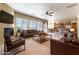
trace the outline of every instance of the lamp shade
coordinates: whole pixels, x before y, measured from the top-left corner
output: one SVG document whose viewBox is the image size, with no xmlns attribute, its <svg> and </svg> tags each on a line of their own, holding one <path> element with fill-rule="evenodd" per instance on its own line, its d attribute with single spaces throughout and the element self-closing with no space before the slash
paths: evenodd
<svg viewBox="0 0 79 59">
<path fill-rule="evenodd" d="M 70 31 L 73 32 L 76 30 L 73 28 L 71 28 Z"/>
</svg>

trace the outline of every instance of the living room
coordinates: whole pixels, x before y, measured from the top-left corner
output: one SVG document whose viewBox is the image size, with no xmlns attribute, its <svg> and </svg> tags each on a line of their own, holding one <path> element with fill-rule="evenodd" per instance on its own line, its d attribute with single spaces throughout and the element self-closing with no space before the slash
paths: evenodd
<svg viewBox="0 0 79 59">
<path fill-rule="evenodd" d="M 78 9 L 79 5 L 76 3 L 62 3 L 58 4 L 48 3 L 42 3 L 38 4 L 32 3 L 34 4 L 30 3 L 19 4 L 17 3 L 18 4 L 15 3 L 11 4 L 0 3 L 0 12 L 3 20 L 0 21 L 0 41 L 1 51 L 3 50 L 5 51 L 0 53 L 8 55 L 9 54 L 14 54 L 19 55 L 17 54 L 24 55 L 49 55 L 60 54 L 58 55 L 63 54 L 79 54 L 79 50 L 78 52 L 79 47 L 79 45 L 78 47 L 79 42 L 77 39 L 79 38 L 79 21 L 78 17 L 79 18 L 78 14 L 79 12 L 78 13 L 79 7 Z M 7 40 L 7 38 L 10 39 L 11 37 L 12 41 L 19 39 L 19 41 L 15 42 L 17 43 L 13 45 L 11 42 L 11 41 Z M 53 10 L 54 9 L 49 10 L 49 8 L 56 8 Z M 63 42 L 63 40 L 66 43 L 68 44 L 64 44 Z M 77 42 L 75 44 L 74 41 L 75 41 L 77 40 Z M 63 49 L 58 48 L 60 47 L 63 47 Z M 21 49 L 22 49 L 22 51 L 17 51 Z M 23 45 L 24 46 L 20 47 L 19 46 Z M 72 43 L 71 45 L 71 41 L 73 41 Z M 74 48 L 72 47 L 76 47 L 76 49 Z M 20 48 L 17 48 L 18 46 Z M 7 44 L 7 49 L 6 47 Z M 5 20 L 6 18 L 6 22 Z M 7 35 L 8 33 L 9 35 Z M 10 37 L 8 36 L 10 35 Z M 67 36 L 68 34 L 68 38 Z M 62 41 L 60 41 L 61 39 Z M 4 42 L 5 40 L 5 44 Z M 53 48 L 54 46 L 54 50 Z M 74 37 L 71 37 L 72 36 Z M 68 47 L 65 47 L 66 46 Z M 18 49 L 15 49 L 16 48 Z"/>
<path fill-rule="evenodd" d="M 5 17 L 12 16 L 12 18 L 9 17 L 8 19 L 6 18 L 8 21 L 6 21 L 4 20 L 4 21 L 1 21 L 1 23 L 0 23 L 1 27 L 0 27 L 1 29 L 0 29 L 1 30 L 0 33 L 1 33 L 0 38 L 1 40 L 0 41 L 1 42 L 1 46 L 3 46 L 4 43 L 4 41 L 5 40 L 4 38 L 6 33 L 9 33 L 12 37 L 11 38 L 13 39 L 16 40 L 15 36 L 16 37 L 16 35 L 20 36 L 20 34 L 23 36 L 24 39 L 28 39 L 29 37 L 33 37 L 33 35 L 35 35 L 36 33 L 41 31 L 42 32 L 43 31 L 47 32 L 47 24 L 48 24 L 48 21 L 43 19 L 36 17 L 35 16 L 33 17 L 33 16 L 28 15 L 15 11 L 9 6 L 7 4 L 4 4 L 4 3 L 0 4 L 0 8 L 1 8 L 1 13 L 3 13 L 6 14 L 7 13 L 8 14 L 11 14 L 7 16 L 7 15 L 4 16 L 4 19 Z M 8 19 L 14 20 L 13 21 L 10 21 Z M 23 34 L 25 32 L 25 35 Z M 28 30 L 26 31 L 26 30 Z M 23 32 L 21 33 L 21 32 Z M 2 48 L 1 49 L 2 50 Z M 3 52 L 2 53 L 3 54 Z M 2 16 L 2 15 L 1 15 Z M 13 18 L 13 19 L 12 19 Z M 27 32 L 28 31 L 28 32 Z M 11 33 L 10 32 L 11 32 Z M 19 34 L 20 33 L 20 34 Z M 32 38 L 33 39 L 33 38 Z M 4 49 L 3 50 L 4 50 Z M 13 51 L 14 52 L 14 51 Z"/>
</svg>

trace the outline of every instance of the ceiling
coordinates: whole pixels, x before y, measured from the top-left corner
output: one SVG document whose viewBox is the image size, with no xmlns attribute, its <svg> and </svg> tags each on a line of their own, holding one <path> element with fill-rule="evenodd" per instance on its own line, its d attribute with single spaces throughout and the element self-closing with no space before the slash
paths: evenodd
<svg viewBox="0 0 79 59">
<path fill-rule="evenodd" d="M 67 6 L 73 4 L 71 3 L 8 3 L 9 7 L 10 6 L 17 12 L 23 13 L 29 15 L 37 17 L 42 19 L 46 19 L 45 12 L 48 11 L 53 11 L 54 13 L 58 11 L 64 9 L 62 8 L 67 8 Z"/>
</svg>

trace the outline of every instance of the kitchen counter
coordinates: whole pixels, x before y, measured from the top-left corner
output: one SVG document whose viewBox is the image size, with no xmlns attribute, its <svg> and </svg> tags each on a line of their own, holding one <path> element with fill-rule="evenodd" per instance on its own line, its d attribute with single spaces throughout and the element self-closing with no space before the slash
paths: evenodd
<svg viewBox="0 0 79 59">
<path fill-rule="evenodd" d="M 79 45 L 75 45 L 71 43 L 65 43 L 65 42 L 61 40 L 57 40 L 53 39 L 51 41 L 51 54 L 54 55 L 79 55 Z"/>
</svg>

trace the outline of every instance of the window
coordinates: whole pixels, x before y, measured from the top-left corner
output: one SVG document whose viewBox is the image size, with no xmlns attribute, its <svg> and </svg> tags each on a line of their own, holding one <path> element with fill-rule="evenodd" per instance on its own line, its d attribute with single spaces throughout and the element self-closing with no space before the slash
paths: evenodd
<svg viewBox="0 0 79 59">
<path fill-rule="evenodd" d="M 23 22 L 22 30 L 23 29 L 24 30 L 28 30 L 28 20 L 24 19 Z"/>
<path fill-rule="evenodd" d="M 16 27 L 20 29 L 21 30 L 37 30 L 42 31 L 47 29 L 47 26 L 46 28 L 47 25 L 44 25 L 42 21 L 30 20 L 24 19 L 26 18 L 17 17 L 16 20 Z"/>
<path fill-rule="evenodd" d="M 27 20 L 23 18 L 16 18 L 16 27 L 20 29 L 21 30 L 27 30 L 28 28 L 28 20 Z"/>
<path fill-rule="evenodd" d="M 36 30 L 36 21 L 32 20 L 29 20 L 29 29 Z"/>
<path fill-rule="evenodd" d="M 42 31 L 43 29 L 42 24 L 43 26 L 42 22 L 37 22 L 37 30 L 38 30 Z"/>
<path fill-rule="evenodd" d="M 22 29 L 22 24 L 23 26 L 22 22 L 22 19 L 20 18 L 16 18 L 16 27 Z"/>
</svg>

